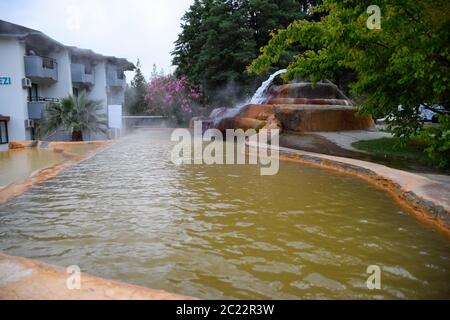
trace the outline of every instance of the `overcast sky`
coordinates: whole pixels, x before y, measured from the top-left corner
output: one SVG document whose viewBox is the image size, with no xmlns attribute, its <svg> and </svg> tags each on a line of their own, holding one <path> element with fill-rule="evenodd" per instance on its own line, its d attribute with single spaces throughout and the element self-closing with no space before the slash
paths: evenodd
<svg viewBox="0 0 450 320">
<path fill-rule="evenodd" d="M 194 0 L 0 0 L 0 19 L 18 24 L 41 31 L 58 41 L 65 44 L 90 49 L 102 54 L 126 58 L 134 64 L 139 57 L 146 79 L 150 76 L 153 64 L 157 65 L 158 69 L 163 68 L 166 73 L 173 70 L 170 53 L 174 47 L 174 43 L 180 30 L 181 17 Z M 127 74 L 129 81 L 132 74 Z"/>
</svg>

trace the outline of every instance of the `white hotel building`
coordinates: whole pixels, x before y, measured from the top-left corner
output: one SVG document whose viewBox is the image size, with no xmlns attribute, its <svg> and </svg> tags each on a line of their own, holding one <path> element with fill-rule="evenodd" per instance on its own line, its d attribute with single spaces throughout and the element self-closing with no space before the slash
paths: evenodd
<svg viewBox="0 0 450 320">
<path fill-rule="evenodd" d="M 102 55 L 89 50 L 66 46 L 52 39 L 41 32 L 4 21 L 0 20 L 0 150 L 7 150 L 8 141 L 36 139 L 36 126 L 45 116 L 45 108 L 48 103 L 85 90 L 88 98 L 103 101 L 105 115 L 114 105 L 115 110 L 124 104 L 124 94 L 126 86 L 124 71 L 134 70 L 134 65 L 125 59 Z M 46 140 L 67 139 L 70 135 L 66 132 L 55 132 L 46 138 Z M 91 140 L 108 138 L 101 134 L 84 133 L 84 136 Z"/>
</svg>

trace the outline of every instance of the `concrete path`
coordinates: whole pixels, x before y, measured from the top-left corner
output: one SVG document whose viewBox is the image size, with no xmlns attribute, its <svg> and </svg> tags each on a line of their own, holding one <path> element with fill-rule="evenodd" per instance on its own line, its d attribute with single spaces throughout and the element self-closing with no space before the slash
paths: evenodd
<svg viewBox="0 0 450 320">
<path fill-rule="evenodd" d="M 366 140 L 374 140 L 384 138 L 392 138 L 393 136 L 389 133 L 378 131 L 343 131 L 339 132 L 315 132 L 314 134 L 326 139 L 340 147 L 347 150 L 352 151 L 356 151 L 360 153 L 368 153 L 362 150 L 356 149 L 351 146 L 351 144 L 357 141 Z M 443 188 L 447 194 L 448 197 L 450 197 L 450 176 L 446 175 L 414 172 L 429 179 L 432 181 L 439 183 L 440 187 L 438 188 Z M 370 161 L 370 159 L 366 159 L 363 157 L 358 157 L 362 160 L 366 160 Z M 344 154 L 338 154 L 338 156 L 347 156 Z M 430 188 L 434 188 L 434 186 L 430 186 Z M 439 193 L 437 189 L 435 193 Z M 405 169 L 408 171 L 408 168 Z"/>
<path fill-rule="evenodd" d="M 320 153 L 345 157 L 358 158 L 367 158 L 366 154 L 359 151 L 351 150 L 341 147 L 331 140 L 321 136 L 314 133 L 305 133 L 287 132 L 283 132 L 280 136 L 280 146 L 298 150 L 302 150 L 307 151 Z"/>
<path fill-rule="evenodd" d="M 390 138 L 393 136 L 388 133 L 379 131 L 359 130 L 351 131 L 327 132 L 316 132 L 312 133 L 324 138 L 325 138 L 334 143 L 340 147 L 348 150 L 360 152 L 365 152 L 356 149 L 351 146 L 353 142 L 364 140 L 374 140 L 384 138 Z"/>
</svg>

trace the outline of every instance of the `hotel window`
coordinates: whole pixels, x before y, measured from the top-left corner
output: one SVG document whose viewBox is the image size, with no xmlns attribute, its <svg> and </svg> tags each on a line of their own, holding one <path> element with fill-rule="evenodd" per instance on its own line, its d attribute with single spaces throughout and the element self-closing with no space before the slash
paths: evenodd
<svg viewBox="0 0 450 320">
<path fill-rule="evenodd" d="M 9 143 L 8 131 L 7 124 L 7 120 L 0 120 L 0 144 L 5 144 Z"/>
</svg>

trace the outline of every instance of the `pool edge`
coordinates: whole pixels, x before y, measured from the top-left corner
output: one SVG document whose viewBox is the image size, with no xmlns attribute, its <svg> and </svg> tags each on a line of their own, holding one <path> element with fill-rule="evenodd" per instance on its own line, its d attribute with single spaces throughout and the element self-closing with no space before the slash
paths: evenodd
<svg viewBox="0 0 450 320">
<path fill-rule="evenodd" d="M 295 162 L 352 175 L 363 179 L 388 193 L 401 205 L 409 211 L 413 216 L 421 221 L 433 226 L 440 232 L 450 239 L 450 203 L 440 201 L 427 192 L 427 186 L 445 184 L 431 180 L 421 175 L 397 169 L 392 168 L 376 163 L 344 157 L 333 156 L 282 147 L 275 147 L 279 152 L 280 160 L 285 161 Z M 266 144 L 261 144 L 257 145 L 251 142 L 247 143 L 251 152 L 257 147 L 267 149 L 271 148 Z"/>
<path fill-rule="evenodd" d="M 61 162 L 54 165 L 42 168 L 33 173 L 27 178 L 24 180 L 14 182 L 0 189 L 0 205 L 5 203 L 22 194 L 35 185 L 44 182 L 57 176 L 65 170 L 77 164 L 87 160 L 102 152 L 117 142 L 114 140 L 103 140 L 105 141 L 85 142 L 50 142 L 47 148 L 54 152 L 62 154 L 66 159 Z M 100 146 L 98 148 L 83 155 L 70 152 L 64 149 L 64 145 L 72 144 L 96 144 Z"/>
<path fill-rule="evenodd" d="M 7 255 L 0 252 L 0 300 L 112 300 L 195 300 L 196 298 L 171 293 L 161 290 L 152 289 L 129 284 L 119 281 L 102 278 L 90 275 L 82 272 L 78 274 L 74 273 L 75 268 L 68 269 L 25 258 Z M 75 279 L 79 275 L 79 282 Z"/>
</svg>

